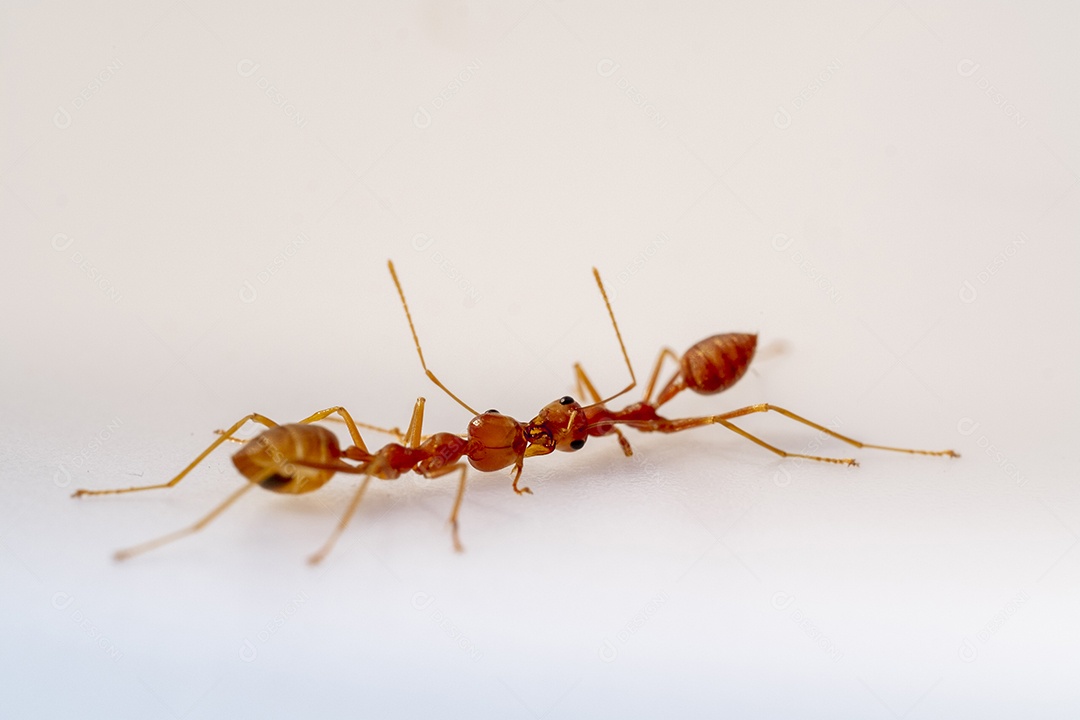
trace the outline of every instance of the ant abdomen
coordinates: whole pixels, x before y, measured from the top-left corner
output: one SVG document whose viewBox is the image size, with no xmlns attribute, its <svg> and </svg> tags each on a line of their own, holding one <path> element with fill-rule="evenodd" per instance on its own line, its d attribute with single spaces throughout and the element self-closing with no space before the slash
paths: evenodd
<svg viewBox="0 0 1080 720">
<path fill-rule="evenodd" d="M 274 492 L 293 494 L 310 492 L 324 485 L 334 474 L 334 470 L 308 467 L 296 464 L 302 462 L 324 465 L 334 465 L 343 455 L 336 435 L 328 429 L 313 424 L 286 424 L 269 428 L 245 444 L 232 458 L 234 465 L 248 480 Z"/>
<path fill-rule="evenodd" d="M 713 394 L 725 390 L 740 379 L 750 364 L 756 349 L 757 334 L 729 333 L 715 335 L 697 343 L 685 353 L 680 362 L 683 376 L 687 387 L 701 394 Z"/>
<path fill-rule="evenodd" d="M 700 394 L 714 394 L 729 388 L 741 378 L 749 366 L 756 350 L 757 334 L 728 333 L 711 336 L 699 342 L 686 351 L 680 360 L 680 372 L 661 392 L 655 404 L 657 408 L 683 389 L 688 388 Z"/>
</svg>

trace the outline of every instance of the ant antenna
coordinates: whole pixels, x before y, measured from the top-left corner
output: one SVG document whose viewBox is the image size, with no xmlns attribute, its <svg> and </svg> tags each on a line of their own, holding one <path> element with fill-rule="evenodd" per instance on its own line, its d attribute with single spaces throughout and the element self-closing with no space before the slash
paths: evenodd
<svg viewBox="0 0 1080 720">
<path fill-rule="evenodd" d="M 615 331 L 616 335 L 622 354 L 631 377 L 631 382 L 622 390 L 607 398 L 594 403 L 593 406 L 605 404 L 633 389 L 637 383 L 635 374 L 627 352 L 606 291 L 597 268 L 593 267 L 593 274 L 602 296 L 608 313 Z"/>
<path fill-rule="evenodd" d="M 401 284 L 396 273 L 392 260 L 388 260 L 389 270 L 403 306 L 416 349 L 423 368 L 428 378 L 455 401 L 475 416 L 480 414 L 464 402 L 446 387 L 427 366 L 422 351 Z"/>
</svg>

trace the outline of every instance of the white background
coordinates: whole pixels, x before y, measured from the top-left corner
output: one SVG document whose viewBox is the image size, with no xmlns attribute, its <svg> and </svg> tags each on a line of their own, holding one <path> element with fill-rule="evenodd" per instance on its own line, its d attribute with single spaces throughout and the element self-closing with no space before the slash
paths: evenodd
<svg viewBox="0 0 1080 720">
<path fill-rule="evenodd" d="M 557 2 L 427 3 L 393 10 L 328 3 L 292 10 L 191 1 L 5 8 L 2 20 L 0 408 L 0 714 L 4 717 L 627 717 L 1076 717 L 1080 633 L 1080 504 L 1075 466 L 1080 199 L 1076 5 L 900 2 L 660 7 Z M 466 554 L 453 554 L 446 524 L 454 480 L 377 483 L 329 561 L 314 570 L 303 561 L 329 534 L 356 482 L 344 476 L 307 498 L 252 493 L 201 534 L 120 565 L 111 552 L 192 523 L 242 483 L 222 449 L 174 490 L 73 501 L 70 491 L 166 481 L 214 438 L 211 432 L 254 410 L 284 422 L 340 402 L 365 422 L 404 426 L 417 395 L 430 398 L 426 431 L 463 431 L 470 417 L 423 378 L 385 264 L 396 259 L 431 366 L 468 403 L 525 418 L 572 389 L 570 366 L 580 359 L 607 393 L 627 379 L 589 267 L 604 273 L 637 373 L 646 375 L 660 346 L 682 350 L 713 332 L 746 330 L 786 347 L 722 397 L 680 397 L 664 410 L 686 416 L 772 401 L 871 442 L 960 450 L 959 461 L 858 451 L 858 469 L 782 460 L 720 428 L 672 436 L 629 436 L 638 453 L 627 461 L 612 439 L 592 440 L 580 454 L 530 459 L 524 477 L 536 495 L 515 497 L 504 474 L 473 473 L 461 517 Z M 779 416 L 747 418 L 743 426 L 791 450 L 847 455 L 853 450 Z"/>
</svg>

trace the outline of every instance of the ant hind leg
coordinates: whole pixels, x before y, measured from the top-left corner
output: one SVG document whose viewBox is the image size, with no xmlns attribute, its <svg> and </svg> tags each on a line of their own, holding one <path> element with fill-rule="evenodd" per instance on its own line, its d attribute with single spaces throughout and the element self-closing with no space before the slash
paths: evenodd
<svg viewBox="0 0 1080 720">
<path fill-rule="evenodd" d="M 370 483 L 372 476 L 366 475 L 351 499 L 345 511 L 329 537 L 322 547 L 307 559 L 310 564 L 318 564 L 328 555 L 356 512 Z M 425 403 L 425 399 L 421 397 L 415 403 L 409 425 L 404 436 L 407 447 L 414 448 L 419 445 L 422 434 L 422 427 Z M 328 415 L 336 412 L 344 417 L 354 435 L 357 446 L 367 452 L 351 418 L 343 407 L 332 407 L 314 414 L 301 422 L 309 422 L 324 418 Z M 364 473 L 363 467 L 346 472 Z"/>
<path fill-rule="evenodd" d="M 250 483 L 246 483 L 207 515 L 197 522 L 190 526 L 153 540 L 125 549 L 117 551 L 114 556 L 116 560 L 121 561 L 171 542 L 201 530 L 237 500 L 242 495 L 255 486 Z"/>
<path fill-rule="evenodd" d="M 905 448 L 872 444 L 862 442 L 836 432 L 796 414 L 784 408 L 766 403 L 762 403 L 745 407 L 719 416 L 725 419 L 730 419 L 760 412 L 772 411 L 815 429 L 841 441 L 859 448 L 873 449 L 912 454 L 917 454 L 933 456 L 959 457 L 958 453 L 950 449 L 946 450 L 929 450 Z"/>
<path fill-rule="evenodd" d="M 193 469 L 215 449 L 234 435 L 243 425 L 249 421 L 257 422 L 269 428 L 277 427 L 277 423 L 264 416 L 257 413 L 252 413 L 239 420 L 212 443 L 178 474 L 166 483 L 117 489 L 94 490 L 80 489 L 75 491 L 72 496 L 79 497 L 86 495 L 95 495 L 114 494 L 173 487 L 178 483 Z"/>
<path fill-rule="evenodd" d="M 787 452 L 772 445 L 733 424 L 729 420 L 760 412 L 773 411 L 856 447 L 924 455 L 958 457 L 958 454 L 951 450 L 935 451 L 894 447 L 864 443 L 836 432 L 783 408 L 763 403 L 742 408 L 719 415 L 668 420 L 650 426 L 648 430 L 666 432 L 670 433 L 713 424 L 718 424 L 750 440 L 760 446 L 783 457 L 796 457 L 816 461 L 850 465 L 858 465 L 854 458 L 835 458 Z"/>
<path fill-rule="evenodd" d="M 345 512 L 329 538 L 319 550 L 308 558 L 308 563 L 314 565 L 320 563 L 330 552 L 355 513 L 373 476 L 367 475 L 354 494 Z"/>
</svg>

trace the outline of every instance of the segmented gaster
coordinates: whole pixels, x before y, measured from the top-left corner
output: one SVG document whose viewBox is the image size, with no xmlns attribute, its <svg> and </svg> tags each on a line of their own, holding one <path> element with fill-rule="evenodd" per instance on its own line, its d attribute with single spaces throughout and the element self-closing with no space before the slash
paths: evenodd
<svg viewBox="0 0 1080 720">
<path fill-rule="evenodd" d="M 325 428 L 309 424 L 285 424 L 268 429 L 245 444 L 232 458 L 238 471 L 251 481 L 271 491 L 292 494 L 310 492 L 324 485 L 334 474 L 333 470 L 305 467 L 295 464 L 299 462 L 309 462 L 315 464 L 332 465 L 338 462 L 342 454 L 336 434 Z"/>
<path fill-rule="evenodd" d="M 697 343 L 686 352 L 681 360 L 681 367 L 687 387 L 701 394 L 713 394 L 725 390 L 740 379 L 748 367 L 755 353 L 757 336 L 753 334 L 730 333 L 715 335 Z"/>
</svg>

